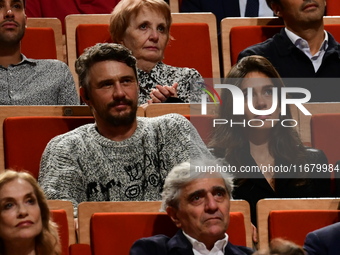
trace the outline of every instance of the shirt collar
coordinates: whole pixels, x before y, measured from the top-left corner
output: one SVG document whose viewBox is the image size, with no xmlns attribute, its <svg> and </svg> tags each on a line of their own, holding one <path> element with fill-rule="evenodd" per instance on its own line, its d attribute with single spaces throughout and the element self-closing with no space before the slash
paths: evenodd
<svg viewBox="0 0 340 255">
<path fill-rule="evenodd" d="M 194 251 L 195 250 L 200 254 L 209 254 L 209 250 L 206 247 L 204 243 L 198 241 L 187 234 L 182 230 L 184 235 L 189 241 L 192 245 Z M 228 236 L 225 232 L 225 237 L 215 242 L 213 249 L 217 250 L 221 250 L 224 255 L 225 247 L 227 246 L 228 242 Z"/>
<path fill-rule="evenodd" d="M 22 55 L 21 53 L 22 59 L 18 64 L 14 65 L 15 66 L 23 64 L 27 62 L 28 63 L 32 65 L 36 65 L 37 60 L 28 58 L 23 54 Z"/>
<path fill-rule="evenodd" d="M 286 28 L 285 27 L 285 31 L 288 37 L 295 46 L 300 49 L 307 48 L 309 49 L 309 46 L 307 41 L 294 33 Z M 326 51 L 326 50 L 328 47 L 328 34 L 325 30 L 324 33 L 325 36 L 324 39 L 320 47 L 319 51 Z"/>
</svg>

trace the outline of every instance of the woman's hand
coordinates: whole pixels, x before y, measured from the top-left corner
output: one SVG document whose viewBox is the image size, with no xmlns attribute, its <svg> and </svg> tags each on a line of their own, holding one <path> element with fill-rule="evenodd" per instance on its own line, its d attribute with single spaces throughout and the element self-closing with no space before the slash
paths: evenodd
<svg viewBox="0 0 340 255">
<path fill-rule="evenodd" d="M 165 101 L 170 97 L 177 97 L 177 91 L 178 83 L 176 82 L 171 86 L 167 86 L 156 85 L 156 89 L 153 89 L 150 95 L 152 102 L 153 103 L 160 103 Z"/>
</svg>

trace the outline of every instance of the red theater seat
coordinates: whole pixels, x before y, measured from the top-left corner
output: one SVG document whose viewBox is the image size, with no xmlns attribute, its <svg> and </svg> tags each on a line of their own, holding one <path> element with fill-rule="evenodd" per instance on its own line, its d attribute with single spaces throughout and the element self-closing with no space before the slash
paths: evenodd
<svg viewBox="0 0 340 255">
<path fill-rule="evenodd" d="M 326 13 L 327 16 L 336 16 L 340 15 L 340 1 L 338 0 L 327 0 Z"/>
<path fill-rule="evenodd" d="M 58 226 L 58 231 L 60 239 L 62 250 L 62 255 L 67 255 L 70 253 L 68 252 L 69 246 L 69 239 L 68 224 L 67 215 L 65 210 L 59 209 L 61 210 L 51 210 L 51 218 Z"/>
<path fill-rule="evenodd" d="M 310 232 L 323 227 L 334 223 L 339 221 L 340 211 L 336 210 L 282 210 L 284 211 L 278 210 L 280 211 L 271 211 L 269 215 L 269 228 L 270 240 L 276 238 L 283 238 L 294 242 L 299 245 L 303 245 L 306 235 Z"/>
<path fill-rule="evenodd" d="M 323 114 L 315 114 L 311 116 L 311 137 L 312 147 L 323 150 L 326 155 L 328 159 L 329 163 L 334 164 L 340 159 L 340 138 L 339 134 L 340 126 L 340 113 L 325 113 Z"/>
<path fill-rule="evenodd" d="M 22 52 L 25 56 L 29 58 L 40 59 L 57 59 L 57 52 L 56 45 L 55 36 L 54 32 L 52 28 L 44 27 L 46 28 L 40 27 L 28 27 L 22 40 L 21 44 L 21 48 Z"/>
<path fill-rule="evenodd" d="M 94 45 L 97 43 L 101 43 L 112 42 L 109 31 L 109 25 L 107 24 L 79 24 L 76 29 L 76 37 L 77 57 L 78 57 L 83 53 L 85 49 Z"/>
<path fill-rule="evenodd" d="M 197 69 L 203 77 L 209 78 L 213 77 L 212 65 L 211 56 L 211 48 L 209 32 L 209 28 L 208 24 L 204 23 L 174 23 L 171 27 L 170 34 L 173 38 L 173 40 L 170 40 L 164 54 L 164 63 L 174 66 L 181 67 L 188 67 Z"/>
<path fill-rule="evenodd" d="M 135 213 L 128 212 L 130 213 L 94 213 L 91 219 L 91 243 L 92 253 L 95 255 L 118 254 L 128 254 L 130 248 L 135 241 L 143 237 L 147 237 L 159 234 L 164 234 L 168 236 L 173 236 L 178 230 L 166 213 L 149 212 L 139 213 L 133 212 Z M 242 213 L 238 212 L 230 212 L 230 223 L 227 232 L 228 233 L 230 242 L 237 245 L 242 245 L 246 246 L 246 239 L 244 218 Z"/>
<path fill-rule="evenodd" d="M 9 117 L 4 120 L 3 129 L 4 142 L 5 160 L 5 168 L 10 168 L 16 170 L 26 170 L 32 173 L 35 178 L 38 178 L 39 172 L 39 167 L 42 154 L 47 144 L 53 137 L 67 132 L 75 128 L 88 123 L 93 123 L 95 119 L 91 116 L 73 117 L 64 117 L 51 116 L 47 117 Z"/>
</svg>

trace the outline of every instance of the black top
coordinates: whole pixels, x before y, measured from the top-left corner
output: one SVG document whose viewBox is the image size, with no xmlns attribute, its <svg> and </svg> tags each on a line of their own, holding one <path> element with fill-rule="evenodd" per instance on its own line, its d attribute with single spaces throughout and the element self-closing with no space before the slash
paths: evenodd
<svg viewBox="0 0 340 255">
<path fill-rule="evenodd" d="M 306 173 L 307 179 L 303 182 L 297 182 L 296 177 L 300 177 L 299 173 L 287 175 L 286 173 L 281 173 L 275 174 L 275 192 L 261 173 L 253 173 L 252 178 L 244 179 L 235 179 L 235 186 L 233 194 L 233 199 L 243 199 L 249 202 L 251 211 L 251 221 L 256 227 L 256 204 L 260 199 L 269 198 L 300 198 L 323 197 L 328 197 L 331 195 L 330 174 L 329 172 L 325 173 L 316 173 L 314 168 L 314 173 Z M 306 148 L 306 155 L 308 164 L 329 164 L 325 155 L 321 150 L 310 148 Z M 256 166 L 256 163 L 250 153 L 249 148 L 246 148 L 242 154 L 242 166 Z M 291 164 L 281 159 L 275 159 L 275 166 L 290 166 Z"/>
</svg>

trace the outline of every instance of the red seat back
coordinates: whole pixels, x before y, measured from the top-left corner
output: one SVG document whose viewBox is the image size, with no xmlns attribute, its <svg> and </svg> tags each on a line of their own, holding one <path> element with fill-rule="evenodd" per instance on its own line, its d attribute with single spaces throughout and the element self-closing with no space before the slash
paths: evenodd
<svg viewBox="0 0 340 255">
<path fill-rule="evenodd" d="M 69 254 L 68 249 L 69 251 L 69 241 L 68 224 L 66 211 L 62 209 L 58 210 L 51 210 L 51 218 L 58 226 L 58 231 L 60 239 L 60 241 L 62 249 L 62 255 L 67 255 Z"/>
<path fill-rule="evenodd" d="M 279 211 L 271 211 L 269 215 L 269 230 L 270 240 L 276 238 L 283 238 L 294 242 L 299 245 L 303 245 L 306 235 L 310 232 L 320 228 L 334 223 L 339 221 L 340 211 L 336 210 L 281 210 Z"/>
<path fill-rule="evenodd" d="M 244 215 L 240 212 L 230 212 L 230 220 L 229 225 L 227 231 L 226 231 L 229 237 L 229 241 L 233 244 L 236 245 L 247 246 L 246 239 L 246 231 L 245 226 Z"/>
<path fill-rule="evenodd" d="M 176 233 L 178 229 L 166 213 L 154 212 L 127 212 L 123 213 L 94 213 L 91 219 L 91 244 L 93 255 L 120 254 L 127 254 L 135 241 L 143 237 L 148 237 L 159 234 L 163 234 L 171 237 Z M 227 232 L 228 233 L 230 242 L 237 245 L 242 245 L 246 246 L 246 239 L 244 219 L 243 214 L 239 212 L 230 212 L 230 223 Z"/>
<path fill-rule="evenodd" d="M 78 243 L 77 244 L 73 244 L 69 246 L 69 255 L 91 255 L 91 250 L 90 245 L 86 244 L 82 244 Z"/>
<path fill-rule="evenodd" d="M 5 162 L 5 168 L 10 168 L 16 170 L 27 170 L 36 178 L 38 178 L 40 161 L 43 152 L 48 142 L 54 137 L 67 132 L 75 128 L 85 124 L 94 122 L 94 118 L 90 116 L 74 117 L 54 117 L 51 116 L 47 117 L 9 117 L 4 120 L 3 129 L 4 142 Z"/>
<path fill-rule="evenodd" d="M 336 16 L 340 15 L 340 1 L 338 0 L 327 0 L 326 13 L 327 16 Z"/>
<path fill-rule="evenodd" d="M 22 40 L 21 45 L 21 50 L 24 55 L 29 58 L 40 59 L 57 59 L 57 54 L 55 38 L 54 32 L 52 28 L 38 27 L 28 27 Z"/>
<path fill-rule="evenodd" d="M 77 26 L 76 31 L 76 39 L 77 53 L 77 57 L 78 57 L 83 53 L 85 49 L 94 45 L 97 43 L 101 43 L 112 42 L 109 31 L 109 25 L 107 24 L 81 24 Z"/>
<path fill-rule="evenodd" d="M 163 61 L 167 64 L 178 67 L 188 67 L 197 69 L 203 77 L 212 77 L 212 71 L 211 48 L 210 43 L 209 28 L 206 23 L 174 23 L 171 27 L 170 33 L 174 40 L 170 40 L 164 54 L 165 56 Z M 97 43 L 112 42 L 109 31 L 109 24 L 81 24 L 77 26 L 76 33 L 77 56 L 80 56 L 83 52 L 85 48 L 95 45 Z M 200 52 L 196 52 L 198 48 Z"/>
<path fill-rule="evenodd" d="M 213 122 L 216 117 L 213 115 L 184 115 L 192 124 L 196 129 L 205 144 L 209 144 L 210 140 L 212 139 L 213 131 L 214 131 Z"/>
<path fill-rule="evenodd" d="M 231 63 L 232 65 L 236 64 L 239 53 L 248 47 L 253 45 L 264 41 L 270 38 L 281 30 L 282 26 L 272 25 L 274 26 L 245 26 L 235 27 L 231 28 L 230 33 L 230 49 Z"/>
<path fill-rule="evenodd" d="M 328 159 L 329 163 L 334 164 L 340 159 L 340 153 L 339 155 L 340 147 L 340 138 L 339 134 L 340 126 L 340 113 L 326 113 L 324 114 L 316 114 L 312 115 L 311 120 L 311 137 L 312 147 L 323 150 L 326 155 Z"/>
<path fill-rule="evenodd" d="M 211 46 L 210 41 L 209 28 L 208 24 L 204 23 L 174 23 L 171 27 L 170 34 L 173 38 L 173 40 L 170 40 L 164 54 L 164 58 L 163 62 L 169 65 L 180 67 L 188 67 L 197 69 L 200 74 L 205 78 L 209 78 L 213 77 L 212 67 Z"/>
<path fill-rule="evenodd" d="M 94 213 L 91 219 L 91 247 L 94 255 L 121 254 L 128 254 L 133 243 L 137 240 L 143 237 L 147 237 L 159 234 L 164 234 L 168 236 L 172 236 L 176 233 L 177 228 L 168 216 L 164 213 Z"/>
</svg>

